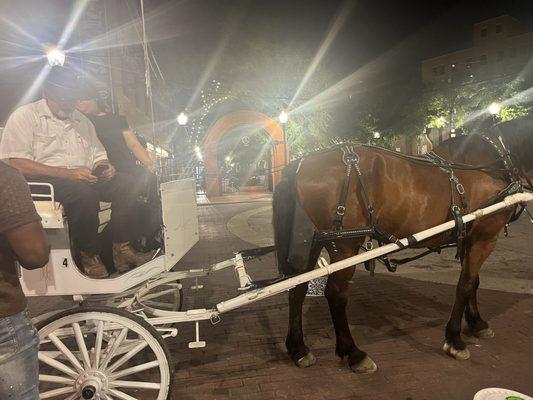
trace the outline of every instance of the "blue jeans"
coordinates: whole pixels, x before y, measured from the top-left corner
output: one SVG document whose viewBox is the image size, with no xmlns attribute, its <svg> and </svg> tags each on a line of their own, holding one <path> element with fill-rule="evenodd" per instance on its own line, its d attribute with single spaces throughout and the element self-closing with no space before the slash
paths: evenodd
<svg viewBox="0 0 533 400">
<path fill-rule="evenodd" d="M 36 400 L 39 398 L 38 387 L 38 338 L 37 331 L 33 326 L 26 311 L 4 318 L 0 318 L 0 399 L 5 400 Z"/>
</svg>

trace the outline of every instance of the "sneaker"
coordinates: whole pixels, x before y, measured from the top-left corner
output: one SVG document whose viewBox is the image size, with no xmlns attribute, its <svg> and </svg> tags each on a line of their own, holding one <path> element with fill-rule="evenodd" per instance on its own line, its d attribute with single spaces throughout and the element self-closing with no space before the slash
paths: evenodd
<svg viewBox="0 0 533 400">
<path fill-rule="evenodd" d="M 125 242 L 121 243 L 113 243 L 113 258 L 116 271 L 123 272 L 127 271 L 130 269 L 144 264 L 151 260 L 154 254 L 154 251 L 146 252 L 148 253 L 139 252 L 133 249 L 129 242 Z"/>
<path fill-rule="evenodd" d="M 86 275 L 90 277 L 90 278 L 99 279 L 107 278 L 109 275 L 106 268 L 101 259 L 99 255 L 89 255 L 81 251 L 81 261 L 83 269 Z"/>
</svg>

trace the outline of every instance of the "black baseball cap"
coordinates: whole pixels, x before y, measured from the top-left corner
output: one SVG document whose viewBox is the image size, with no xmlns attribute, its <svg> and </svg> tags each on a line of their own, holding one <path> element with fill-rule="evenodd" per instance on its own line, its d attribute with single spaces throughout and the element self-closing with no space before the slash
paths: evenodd
<svg viewBox="0 0 533 400">
<path fill-rule="evenodd" d="M 55 66 L 51 68 L 51 69 L 44 82 L 43 89 L 47 97 L 59 99 L 78 99 L 80 95 L 80 78 L 76 71 L 69 67 Z"/>
</svg>

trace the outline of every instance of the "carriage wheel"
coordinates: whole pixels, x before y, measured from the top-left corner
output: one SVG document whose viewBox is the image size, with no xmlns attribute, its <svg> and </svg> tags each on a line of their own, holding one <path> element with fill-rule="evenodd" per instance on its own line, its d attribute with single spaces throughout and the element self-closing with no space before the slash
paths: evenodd
<svg viewBox="0 0 533 400">
<path fill-rule="evenodd" d="M 38 325 L 40 342 L 39 357 L 39 385 L 40 399 L 52 399 L 59 398 L 67 400 L 81 399 L 86 400 L 167 400 L 173 375 L 170 354 L 162 337 L 151 325 L 141 318 L 126 311 L 107 307 L 81 307 L 61 312 Z"/>
<path fill-rule="evenodd" d="M 154 287 L 137 299 L 138 303 L 157 309 L 168 311 L 182 311 L 183 307 L 183 302 L 184 296 L 181 282 L 178 280 L 162 284 Z"/>
</svg>

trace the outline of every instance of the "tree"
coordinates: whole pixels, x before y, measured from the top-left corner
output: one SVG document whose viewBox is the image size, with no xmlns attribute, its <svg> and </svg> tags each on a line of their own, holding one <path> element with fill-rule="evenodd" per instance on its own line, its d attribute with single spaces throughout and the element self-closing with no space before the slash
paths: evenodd
<svg viewBox="0 0 533 400">
<path fill-rule="evenodd" d="M 497 79 L 473 81 L 463 81 L 456 84 L 450 83 L 444 83 L 428 86 L 426 90 L 425 97 L 428 113 L 428 125 L 439 128 L 446 124 L 451 125 L 451 121 L 454 127 L 460 127 L 467 132 L 475 130 L 483 121 L 490 117 L 488 107 L 493 101 L 501 104 L 503 108 L 499 115 L 500 120 L 514 119 L 527 114 L 532 110 L 531 102 L 523 92 L 529 86 L 524 80 L 512 77 L 501 77 Z"/>
</svg>

